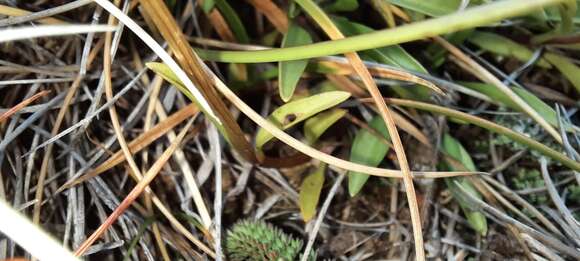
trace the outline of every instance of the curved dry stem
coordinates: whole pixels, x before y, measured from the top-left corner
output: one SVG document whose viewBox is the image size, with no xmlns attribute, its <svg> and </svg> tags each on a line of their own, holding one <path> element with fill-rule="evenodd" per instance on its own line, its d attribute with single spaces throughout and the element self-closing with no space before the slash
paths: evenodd
<svg viewBox="0 0 580 261">
<path fill-rule="evenodd" d="M 411 216 L 415 244 L 416 260 L 425 260 L 425 252 L 423 243 L 422 226 L 413 180 L 403 145 L 401 140 L 391 112 L 380 92 L 370 73 L 356 52 L 344 53 L 351 63 L 354 70 L 360 77 L 370 94 L 379 111 L 381 116 L 387 127 L 388 131 L 393 143 L 393 147 L 400 165 Z M 344 39 L 344 36 L 333 23 L 323 10 L 311 0 L 295 0 L 322 28 L 332 40 Z M 402 77 L 399 75 L 391 75 L 391 77 Z M 305 260 L 306 256 L 302 258 Z"/>
<path fill-rule="evenodd" d="M 262 117 L 243 101 L 224 84 L 205 64 L 204 68 L 208 73 L 219 92 L 243 113 L 260 127 L 264 129 L 283 142 L 297 150 L 313 158 L 345 170 L 354 171 L 376 176 L 396 178 L 402 178 L 402 173 L 398 170 L 387 169 L 371 167 L 340 159 L 315 149 L 301 142 L 289 135 L 267 120 Z M 484 174 L 481 172 L 426 172 L 416 171 L 411 173 L 413 177 L 430 178 L 440 178 L 458 176 L 462 176 L 478 174 Z"/>
</svg>

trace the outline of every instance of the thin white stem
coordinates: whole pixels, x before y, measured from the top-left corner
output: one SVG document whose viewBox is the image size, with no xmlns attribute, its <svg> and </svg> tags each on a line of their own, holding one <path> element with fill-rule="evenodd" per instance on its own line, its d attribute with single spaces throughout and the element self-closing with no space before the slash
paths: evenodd
<svg viewBox="0 0 580 261">
<path fill-rule="evenodd" d="M 115 27 L 104 25 L 53 25 L 31 26 L 22 27 L 5 29 L 0 31 L 0 43 L 5 42 L 27 39 L 32 39 L 34 38 L 45 37 L 67 35 L 81 34 L 93 32 L 107 32 L 115 30 Z"/>
<path fill-rule="evenodd" d="M 5 201 L 0 199 L 0 217 L 2 217 L 2 221 L 0 223 L 0 231 L 9 238 L 30 253 L 31 255 L 40 260 L 52 260 L 75 261 L 80 260 L 73 256 L 71 252 L 66 249 L 58 242 L 48 234 L 35 225 L 25 217 L 10 207 Z"/>
</svg>

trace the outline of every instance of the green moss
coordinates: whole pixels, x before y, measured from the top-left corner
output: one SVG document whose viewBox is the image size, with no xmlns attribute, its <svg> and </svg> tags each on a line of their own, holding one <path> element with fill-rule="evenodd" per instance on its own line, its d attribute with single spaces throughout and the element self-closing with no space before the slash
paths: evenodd
<svg viewBox="0 0 580 261">
<path fill-rule="evenodd" d="M 299 260 L 301 256 L 303 243 L 301 239 L 295 239 L 270 224 L 260 221 L 252 221 L 244 220 L 236 224 L 228 231 L 226 239 L 226 249 L 229 260 L 237 261 L 252 260 L 289 260 Z M 311 251 L 309 260 L 315 260 L 315 252 Z"/>
</svg>

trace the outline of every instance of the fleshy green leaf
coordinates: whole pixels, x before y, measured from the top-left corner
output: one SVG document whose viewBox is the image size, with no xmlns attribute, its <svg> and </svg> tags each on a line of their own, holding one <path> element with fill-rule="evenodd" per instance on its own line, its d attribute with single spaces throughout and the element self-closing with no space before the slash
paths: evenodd
<svg viewBox="0 0 580 261">
<path fill-rule="evenodd" d="M 358 7 L 358 0 L 336 0 L 336 1 L 325 8 L 326 12 L 347 12 L 356 10 Z"/>
<path fill-rule="evenodd" d="M 351 147 L 350 161 L 374 167 L 378 166 L 389 150 L 389 146 L 384 143 L 377 137 L 365 129 L 360 129 L 357 133 Z M 348 187 L 350 196 L 356 196 L 368 179 L 369 175 L 357 172 L 349 172 L 348 175 L 349 182 Z M 368 125 L 382 135 L 387 139 L 390 139 L 387 129 L 381 117 L 379 116 L 375 116 Z"/>
<path fill-rule="evenodd" d="M 297 84 L 308 63 L 308 60 L 296 60 L 292 61 L 279 62 L 279 76 L 280 96 L 283 101 L 287 102 L 291 99 Z M 296 24 L 292 23 L 289 28 L 282 42 L 282 47 L 289 47 L 308 44 L 312 43 L 312 39 L 308 32 Z"/>
<path fill-rule="evenodd" d="M 320 163 L 317 169 L 312 173 L 307 176 L 303 181 L 300 188 L 299 201 L 299 205 L 302 217 L 306 223 L 315 216 L 316 212 L 316 207 L 319 201 L 321 191 L 324 183 L 325 177 L 324 175 L 326 167 L 326 163 Z"/>
<path fill-rule="evenodd" d="M 461 196 L 464 191 L 481 200 L 481 195 L 475 188 L 469 179 L 461 177 L 457 178 L 454 178 L 445 178 L 446 183 L 453 196 L 459 204 L 467 218 L 468 222 L 474 230 L 475 230 L 484 236 L 487 232 L 487 220 L 483 213 L 472 209 L 469 204 Z M 442 142 L 441 149 L 448 155 L 461 163 L 466 170 L 471 171 L 476 171 L 476 168 L 469 154 L 458 141 L 446 133 L 443 137 Z M 449 169 L 453 171 L 462 171 L 462 169 L 455 168 L 453 164 L 447 164 Z"/>
<path fill-rule="evenodd" d="M 516 87 L 512 87 L 512 90 L 519 96 L 535 110 L 549 123 L 554 126 L 558 126 L 557 116 L 555 110 L 545 103 L 540 99 L 533 94 L 522 88 Z M 522 111 L 517 104 L 510 99 L 507 95 L 500 91 L 493 85 L 484 83 L 466 82 L 460 82 L 463 86 L 481 93 L 489 97 L 492 101 L 497 102 L 517 111 Z"/>
<path fill-rule="evenodd" d="M 341 91 L 334 91 L 332 92 L 326 92 L 290 102 L 276 109 L 268 118 L 272 123 L 284 130 L 293 126 L 307 119 L 320 112 L 330 108 L 344 101 L 350 97 L 350 93 Z M 270 133 L 260 127 L 256 137 L 256 147 L 261 151 L 261 147 L 273 137 Z"/>
<path fill-rule="evenodd" d="M 404 0 L 389 0 L 387 1 L 395 5 L 415 11 L 424 14 L 437 17 L 438 16 L 442 16 L 457 11 L 462 1 L 460 0 Z"/>
<path fill-rule="evenodd" d="M 319 113 L 319 114 L 307 120 L 304 125 L 304 132 L 306 140 L 310 144 L 314 144 L 323 133 L 331 126 L 345 115 L 347 111 L 342 109 L 333 109 L 326 112 Z"/>
<path fill-rule="evenodd" d="M 493 33 L 477 31 L 474 31 L 470 37 L 466 39 L 472 43 L 485 50 L 499 55 L 506 56 L 510 56 L 515 58 L 523 62 L 529 61 L 533 56 L 533 52 L 526 47 L 507 38 Z M 539 59 L 536 64 L 543 68 L 551 68 L 552 66 L 544 59 Z"/>
</svg>

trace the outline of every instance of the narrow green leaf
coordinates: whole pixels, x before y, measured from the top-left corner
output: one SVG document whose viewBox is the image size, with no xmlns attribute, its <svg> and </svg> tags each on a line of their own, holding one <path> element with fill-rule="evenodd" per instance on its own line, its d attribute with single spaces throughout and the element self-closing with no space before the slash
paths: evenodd
<svg viewBox="0 0 580 261">
<path fill-rule="evenodd" d="M 316 212 L 316 207 L 319 201 L 321 191 L 324 183 L 325 177 L 324 175 L 326 167 L 326 163 L 320 163 L 317 169 L 312 173 L 307 176 L 303 181 L 300 188 L 299 201 L 299 205 L 300 209 L 304 222 L 308 222 L 315 216 Z"/>
<path fill-rule="evenodd" d="M 573 63 L 567 58 L 563 56 L 553 53 L 546 53 L 543 57 L 547 60 L 553 65 L 570 81 L 577 91 L 580 94 L 580 68 Z"/>
<path fill-rule="evenodd" d="M 304 133 L 308 144 L 314 144 L 323 133 L 331 126 L 339 120 L 345 115 L 347 111 L 342 109 L 333 109 L 326 112 L 319 113 L 319 114 L 307 120 L 304 125 Z"/>
<path fill-rule="evenodd" d="M 135 250 L 135 248 L 139 242 L 139 241 L 143 236 L 147 230 L 148 228 L 155 220 L 153 217 L 149 217 L 144 220 L 144 221 L 140 226 L 135 236 L 130 242 L 127 248 L 126 253 L 123 258 L 123 261 L 127 261 L 131 260 L 131 255 L 130 253 Z"/>
<path fill-rule="evenodd" d="M 481 195 L 467 178 L 445 178 L 446 183 L 453 196 L 459 204 L 467 218 L 468 222 L 474 230 L 475 230 L 484 236 L 487 232 L 487 220 L 483 213 L 472 210 L 467 202 L 461 197 L 462 189 L 477 198 L 481 200 Z M 463 164 L 465 170 L 472 171 L 477 171 L 475 166 L 469 154 L 458 141 L 446 133 L 443 137 L 441 148 L 446 154 Z M 453 164 L 447 164 L 449 169 L 453 171 L 462 171 L 462 169 L 453 168 Z"/>
<path fill-rule="evenodd" d="M 332 92 L 326 92 L 290 102 L 276 109 L 268 118 L 272 123 L 284 130 L 293 126 L 307 119 L 320 112 L 330 108 L 344 101 L 350 97 L 350 93 L 341 91 L 334 91 Z M 260 151 L 262 146 L 274 137 L 270 133 L 261 128 L 260 128 L 256 137 L 256 148 Z"/>
<path fill-rule="evenodd" d="M 428 103 L 399 99 L 389 99 L 389 103 L 396 105 L 427 111 L 457 119 L 483 128 L 495 133 L 503 135 L 512 140 L 539 152 L 548 157 L 559 162 L 573 170 L 580 171 L 580 163 L 561 153 L 535 140 L 510 129 L 497 124 L 479 117 L 475 116 L 452 109 Z"/>
<path fill-rule="evenodd" d="M 250 42 L 249 37 L 245 28 L 241 20 L 233 8 L 229 4 L 226 0 L 214 0 L 215 4 L 220 11 L 230 27 L 236 38 L 240 43 L 246 44 Z"/>
<path fill-rule="evenodd" d="M 462 171 L 466 170 L 471 171 L 477 171 L 474 163 L 471 157 L 461 144 L 461 143 L 454 138 L 448 134 L 445 134 L 444 133 L 441 146 L 442 151 L 458 161 L 462 163 L 465 168 L 464 170 L 454 168 L 451 166 L 448 167 L 456 171 Z"/>
<path fill-rule="evenodd" d="M 523 62 L 529 61 L 533 56 L 533 52 L 526 47 L 507 38 L 493 33 L 477 31 L 474 31 L 471 36 L 466 39 L 470 42 L 487 51 L 500 55 L 513 57 Z M 539 59 L 535 64 L 543 68 L 551 68 L 552 66 L 544 59 Z"/>
<path fill-rule="evenodd" d="M 522 88 L 518 87 L 512 87 L 512 90 L 519 96 L 535 110 L 549 123 L 554 126 L 558 126 L 557 116 L 555 110 L 533 94 L 526 90 Z M 522 111 L 516 103 L 512 101 L 509 97 L 502 92 L 497 89 L 494 85 L 484 83 L 468 82 L 460 82 L 460 84 L 470 89 L 474 90 L 483 94 L 489 97 L 493 102 L 497 102 L 498 104 L 502 104 L 514 110 L 518 111 Z"/>
<path fill-rule="evenodd" d="M 401 7 L 431 16 L 435 16 L 436 17 L 446 15 L 457 11 L 462 1 L 460 0 L 427 0 L 429 1 L 421 0 L 388 0 L 388 2 Z"/>
<path fill-rule="evenodd" d="M 279 82 L 280 90 L 279 90 L 281 98 L 284 102 L 287 102 L 291 99 L 297 84 L 308 63 L 307 59 L 301 60 L 279 62 Z M 282 42 L 282 47 L 289 47 L 303 45 L 312 43 L 312 39 L 308 32 L 296 24 L 292 23 L 289 27 L 288 31 Z"/>
<path fill-rule="evenodd" d="M 357 9 L 358 9 L 359 3 L 358 5 L 358 0 L 336 0 L 335 2 L 324 8 L 327 12 L 346 12 L 353 11 Z"/>
<path fill-rule="evenodd" d="M 357 133 L 351 147 L 350 161 L 374 167 L 378 166 L 389 150 L 389 146 L 384 143 L 377 137 L 365 129 L 360 129 Z M 369 175 L 357 172 L 349 172 L 348 175 L 349 182 L 348 187 L 350 196 L 354 196 L 358 194 L 368 179 Z M 369 127 L 375 130 L 379 133 L 383 135 L 386 139 L 390 139 L 388 132 L 383 120 L 380 116 L 376 116 L 369 122 Z"/>
<path fill-rule="evenodd" d="M 167 81 L 177 88 L 192 101 L 199 105 L 198 102 L 190 91 L 185 87 L 181 81 L 168 66 L 163 63 L 151 62 L 146 63 L 146 68 L 147 67 L 155 73 L 160 75 L 163 79 Z"/>
</svg>

